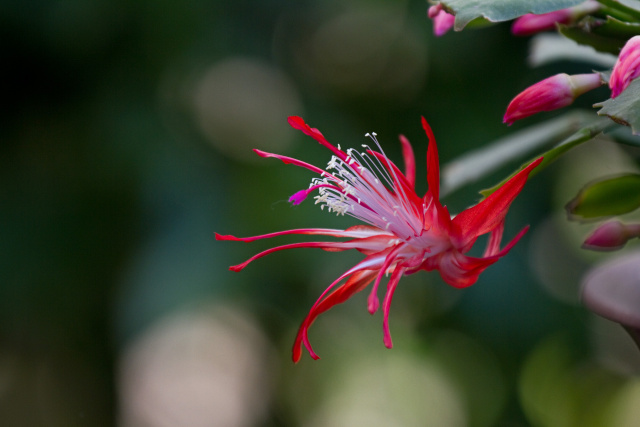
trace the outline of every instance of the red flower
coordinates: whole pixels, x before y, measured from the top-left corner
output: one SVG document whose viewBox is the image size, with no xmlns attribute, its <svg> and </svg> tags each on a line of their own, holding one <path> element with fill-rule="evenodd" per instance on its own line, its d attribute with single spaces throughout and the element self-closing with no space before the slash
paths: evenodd
<svg viewBox="0 0 640 427">
<path fill-rule="evenodd" d="M 574 75 L 569 75 L 562 73 L 543 80 L 529 87 L 519 94 L 511 101 L 503 118 L 503 122 L 510 125 L 515 121 L 543 111 L 550 111 L 571 105 L 578 96 L 603 84 L 598 73 Z"/>
<path fill-rule="evenodd" d="M 330 150 L 333 154 L 326 171 L 296 159 L 255 150 L 261 157 L 274 157 L 286 163 L 304 167 L 318 174 L 309 187 L 294 194 L 290 200 L 298 205 L 311 193 L 317 190 L 316 203 L 339 215 L 349 215 L 365 223 L 345 229 L 297 229 L 244 238 L 216 234 L 217 240 L 232 240 L 248 242 L 260 239 L 293 234 L 322 235 L 345 238 L 345 241 L 293 243 L 268 249 L 235 266 L 229 267 L 233 271 L 240 271 L 254 260 L 276 251 L 294 248 L 319 248 L 329 251 L 357 250 L 365 255 L 364 259 L 341 275 L 322 293 L 301 325 L 293 349 L 293 359 L 296 363 L 300 358 L 303 344 L 314 359 L 318 358 L 308 340 L 308 329 L 318 316 L 335 305 L 343 302 L 373 282 L 367 308 L 373 314 L 379 307 L 377 290 L 384 275 L 390 274 L 386 293 L 382 303 L 384 342 L 387 347 L 392 347 L 388 318 L 391 301 L 395 290 L 402 276 L 424 270 L 438 270 L 445 282 L 454 287 L 462 288 L 474 284 L 482 271 L 506 254 L 526 232 L 527 226 L 504 247 L 500 249 L 506 212 L 523 187 L 529 174 L 543 159 L 537 160 L 518 173 L 482 202 L 465 210 L 453 218 L 439 200 L 439 165 L 436 143 L 432 132 L 424 117 L 422 123 L 429 139 L 427 155 L 427 193 L 421 198 L 415 192 L 415 161 L 411 145 L 405 137 L 400 136 L 405 164 L 404 174 L 383 153 L 374 134 L 369 135 L 381 151 L 376 151 L 366 146 L 364 153 L 351 149 L 344 151 L 328 142 L 318 130 L 309 126 L 299 117 L 289 117 L 289 123 Z M 483 257 L 466 256 L 479 235 L 491 233 Z"/>
<path fill-rule="evenodd" d="M 635 36 L 628 40 L 624 47 L 622 48 L 615 64 L 609 81 L 609 85 L 611 89 L 611 97 L 615 98 L 636 78 L 640 75 L 640 36 Z"/>
</svg>

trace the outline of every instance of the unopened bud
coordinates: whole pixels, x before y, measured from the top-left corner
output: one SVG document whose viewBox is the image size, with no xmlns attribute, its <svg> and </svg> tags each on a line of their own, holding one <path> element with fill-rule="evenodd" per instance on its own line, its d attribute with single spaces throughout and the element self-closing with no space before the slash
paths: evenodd
<svg viewBox="0 0 640 427">
<path fill-rule="evenodd" d="M 564 24 L 574 22 L 586 15 L 596 11 L 600 8 L 600 4 L 596 1 L 590 0 L 574 7 L 563 9 L 542 14 L 527 14 L 516 19 L 512 25 L 511 31 L 514 35 L 523 36 L 527 36 L 541 32 L 555 29 L 557 23 Z"/>
<path fill-rule="evenodd" d="M 455 20 L 455 16 L 445 11 L 442 7 L 440 3 L 430 7 L 428 11 L 428 17 L 432 19 L 434 28 L 434 34 L 438 37 L 443 35 L 451 29 L 454 25 Z"/>
<path fill-rule="evenodd" d="M 571 76 L 565 73 L 561 73 L 543 80 L 529 87 L 515 97 L 509 105 L 502 121 L 510 125 L 517 120 L 524 118 L 543 111 L 550 111 L 565 107 L 572 104 L 575 99 L 581 94 L 599 87 L 603 83 L 598 73 L 575 75 Z"/>
<path fill-rule="evenodd" d="M 596 228 L 592 234 L 587 237 L 583 244 L 583 248 L 588 249 L 602 251 L 610 251 L 620 249 L 626 244 L 629 239 L 640 236 L 640 224 L 625 224 L 619 221 L 614 220 L 605 223 Z"/>
<path fill-rule="evenodd" d="M 640 75 L 640 36 L 635 36 L 628 40 L 624 47 L 622 48 L 615 64 L 609 81 L 609 85 L 611 89 L 611 97 L 615 98 L 636 78 Z"/>
</svg>

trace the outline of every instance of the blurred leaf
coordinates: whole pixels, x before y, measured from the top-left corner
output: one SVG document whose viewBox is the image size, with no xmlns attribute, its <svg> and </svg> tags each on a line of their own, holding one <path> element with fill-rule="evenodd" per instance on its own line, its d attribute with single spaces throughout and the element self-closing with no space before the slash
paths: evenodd
<svg viewBox="0 0 640 427">
<path fill-rule="evenodd" d="M 606 116 L 617 123 L 628 126 L 630 126 L 634 135 L 640 135 L 640 79 L 635 79 L 618 97 L 593 105 L 596 107 L 602 107 L 598 112 L 599 115 Z"/>
<path fill-rule="evenodd" d="M 579 352 L 571 338 L 564 334 L 558 334 L 548 338 L 535 347 L 524 363 L 519 382 L 520 401 L 530 425 L 540 427 L 591 427 L 620 425 L 611 422 L 609 410 L 611 399 L 624 383 L 624 379 L 594 364 L 586 364 L 579 361 Z"/>
<path fill-rule="evenodd" d="M 607 30 L 603 34 L 595 30 L 605 25 L 605 20 L 589 17 L 582 20 L 577 24 L 571 25 L 557 24 L 558 31 L 566 37 L 580 44 L 590 46 L 598 51 L 610 53 L 617 55 L 625 43 L 627 39 L 623 37 L 613 37 L 607 34 Z"/>
<path fill-rule="evenodd" d="M 599 67 L 612 68 L 618 56 L 608 53 L 595 51 L 592 47 L 578 44 L 575 41 L 556 33 L 545 33 L 536 34 L 531 40 L 528 62 L 530 66 L 536 67 L 557 61 L 570 61 L 586 63 L 595 65 Z"/>
<path fill-rule="evenodd" d="M 525 0 L 445 0 L 440 3 L 456 15 L 455 30 L 460 31 L 471 21 L 477 18 L 483 17 L 492 22 L 497 22 L 510 20 L 529 13 L 541 14 L 577 5 L 583 2 L 583 0 L 538 0 L 534 2 Z"/>
<path fill-rule="evenodd" d="M 632 19 L 633 17 L 640 18 L 640 0 L 600 0 L 600 4 L 601 3 L 606 6 L 610 6 L 606 10 L 607 13 L 621 13 L 627 16 Z"/>
<path fill-rule="evenodd" d="M 577 220 L 593 219 L 602 217 L 618 215 L 630 212 L 640 207 L 640 175 L 636 174 L 626 174 L 615 177 L 596 181 L 583 187 L 575 198 L 567 204 L 566 208 L 569 215 L 570 219 Z"/>
<path fill-rule="evenodd" d="M 606 134 L 618 143 L 623 144 L 634 147 L 640 147 L 640 138 L 632 133 L 631 128 L 623 126 L 617 126 Z"/>
<path fill-rule="evenodd" d="M 480 191 L 485 198 L 494 192 L 508 180 L 531 163 L 534 160 L 540 157 L 544 157 L 544 161 L 529 174 L 529 179 L 537 174 L 572 148 L 590 140 L 603 131 L 607 125 L 607 121 L 599 120 L 575 133 L 550 150 L 540 155 L 533 158 L 526 162 L 509 176 L 493 187 Z"/>
<path fill-rule="evenodd" d="M 573 426 L 581 410 L 576 393 L 576 386 L 571 375 L 572 364 L 574 363 L 570 346 L 562 336 L 556 336 L 538 345 L 530 355 L 524 364 L 519 382 L 520 400 L 523 409 L 528 419 L 532 425 L 541 427 L 562 426 Z"/>
<path fill-rule="evenodd" d="M 538 149 L 568 136 L 586 123 L 587 115 L 580 112 L 573 112 L 525 129 L 491 143 L 485 147 L 472 151 L 461 156 L 444 166 L 442 170 L 442 193 L 444 194 L 452 192 L 491 173 L 509 162 L 527 155 Z M 588 115 L 590 121 L 592 116 Z"/>
<path fill-rule="evenodd" d="M 628 9 L 634 10 L 640 14 L 640 0 L 612 0 L 613 2 L 618 4 Z"/>
</svg>

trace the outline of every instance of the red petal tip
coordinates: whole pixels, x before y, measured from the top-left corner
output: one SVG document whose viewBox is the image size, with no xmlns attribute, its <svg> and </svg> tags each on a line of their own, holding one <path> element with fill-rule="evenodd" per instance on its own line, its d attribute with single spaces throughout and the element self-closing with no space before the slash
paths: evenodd
<svg viewBox="0 0 640 427">
<path fill-rule="evenodd" d="M 531 163 L 532 168 L 534 168 L 538 166 L 544 159 L 544 157 L 540 157 Z"/>
<path fill-rule="evenodd" d="M 216 240 L 231 241 L 240 241 L 243 240 L 239 238 L 232 235 L 222 235 L 216 232 L 215 234 L 215 238 Z"/>
<path fill-rule="evenodd" d="M 302 129 L 308 126 L 301 117 L 297 116 L 291 116 L 289 117 L 288 118 L 288 123 L 293 127 L 297 129 Z"/>
</svg>

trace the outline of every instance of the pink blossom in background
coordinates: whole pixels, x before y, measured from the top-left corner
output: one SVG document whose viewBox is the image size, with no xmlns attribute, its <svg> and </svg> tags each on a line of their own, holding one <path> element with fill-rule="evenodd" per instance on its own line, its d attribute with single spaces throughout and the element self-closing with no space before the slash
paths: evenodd
<svg viewBox="0 0 640 427">
<path fill-rule="evenodd" d="M 430 7 L 428 11 L 428 17 L 432 19 L 433 23 L 434 34 L 438 37 L 443 35 L 449 31 L 454 25 L 455 20 L 455 16 L 445 11 L 442 7 L 440 3 Z"/>
<path fill-rule="evenodd" d="M 502 122 L 510 125 L 517 120 L 519 120 L 543 111 L 550 111 L 571 105 L 578 96 L 586 92 L 601 86 L 603 83 L 598 73 L 574 75 L 571 76 L 565 73 L 561 73 L 543 80 L 529 87 L 515 97 L 508 106 Z"/>
<path fill-rule="evenodd" d="M 526 14 L 516 19 L 513 23 L 511 29 L 512 34 L 520 36 L 526 36 L 535 34 L 539 32 L 551 30 L 555 29 L 557 23 L 564 24 L 570 23 L 575 21 L 583 16 L 596 11 L 600 8 L 600 4 L 596 1 L 591 0 L 577 6 L 541 14 Z"/>
<path fill-rule="evenodd" d="M 609 81 L 609 85 L 611 89 L 611 97 L 615 98 L 636 78 L 640 75 L 640 36 L 635 36 L 628 40 L 624 47 L 622 48 L 615 64 Z"/>
<path fill-rule="evenodd" d="M 640 237 L 640 224 L 625 224 L 616 220 L 612 220 L 598 226 L 591 235 L 586 238 L 583 244 L 583 248 L 602 251 L 610 251 L 619 249 L 623 247 L 629 239 Z"/>
<path fill-rule="evenodd" d="M 505 217 L 512 202 L 522 189 L 530 173 L 543 159 L 538 159 L 518 173 L 484 200 L 453 217 L 439 199 L 439 164 L 436 142 L 430 127 L 423 117 L 422 124 L 429 140 L 427 155 L 427 178 L 428 190 L 422 198 L 415 193 L 415 160 L 411 145 L 405 137 L 400 136 L 405 166 L 404 173 L 386 157 L 377 141 L 376 134 L 368 134 L 379 151 L 366 146 L 363 152 L 350 149 L 344 151 L 328 142 L 318 130 L 309 126 L 299 117 L 289 117 L 290 125 L 308 135 L 332 152 L 333 156 L 325 170 L 296 159 L 259 150 L 253 150 L 262 157 L 273 157 L 286 163 L 302 167 L 320 175 L 312 180 L 309 188 L 296 192 L 289 201 L 297 205 L 316 192 L 315 203 L 335 214 L 351 216 L 363 222 L 344 230 L 315 228 L 289 230 L 245 238 L 216 234 L 217 239 L 249 242 L 261 239 L 297 234 L 304 235 L 321 235 L 342 238 L 347 240 L 291 243 L 269 249 L 259 253 L 240 264 L 230 267 L 231 271 L 240 271 L 253 261 L 276 251 L 295 248 L 318 248 L 332 252 L 354 249 L 364 254 L 364 259 L 338 277 L 320 296 L 301 325 L 293 347 L 293 359 L 296 363 L 301 357 L 303 344 L 314 359 L 318 358 L 308 339 L 308 329 L 319 315 L 373 283 L 368 300 L 368 311 L 373 314 L 380 306 L 377 294 L 380 283 L 386 275 L 390 275 L 382 303 L 384 344 L 392 348 L 388 319 L 393 294 L 402 276 L 422 271 L 438 270 L 445 282 L 459 289 L 474 284 L 484 270 L 506 254 L 526 232 L 527 226 L 501 249 Z M 490 234 L 483 257 L 466 256 L 478 237 L 485 234 Z"/>
</svg>

